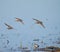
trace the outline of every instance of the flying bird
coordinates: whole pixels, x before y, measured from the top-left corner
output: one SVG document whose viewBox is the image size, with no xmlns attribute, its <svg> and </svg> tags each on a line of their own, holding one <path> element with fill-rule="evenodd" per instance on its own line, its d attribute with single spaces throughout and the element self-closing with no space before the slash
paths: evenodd
<svg viewBox="0 0 60 52">
<path fill-rule="evenodd" d="M 8 28 L 6 29 L 12 29 L 14 28 L 6 23 L 4 23 Z"/>
<path fill-rule="evenodd" d="M 24 24 L 23 20 L 19 18 L 16 18 L 17 23 L 18 22 L 22 22 L 20 23 Z"/>
<path fill-rule="evenodd" d="M 36 24 L 40 24 L 44 29 L 45 27 L 42 21 L 38 20 L 33 18 L 34 21 L 35 19 L 36 23 Z"/>
</svg>

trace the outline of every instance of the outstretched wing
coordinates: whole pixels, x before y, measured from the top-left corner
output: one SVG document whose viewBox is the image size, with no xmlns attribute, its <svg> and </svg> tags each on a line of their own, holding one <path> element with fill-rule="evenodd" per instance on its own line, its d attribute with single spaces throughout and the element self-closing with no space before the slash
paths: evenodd
<svg viewBox="0 0 60 52">
<path fill-rule="evenodd" d="M 33 20 L 38 21 L 39 21 L 39 20 L 32 18 Z"/>
<path fill-rule="evenodd" d="M 44 28 L 45 28 L 44 24 L 42 23 L 39 24 Z"/>
<path fill-rule="evenodd" d="M 14 28 L 6 23 L 4 23 L 8 28 L 8 29 L 12 29 Z"/>
<path fill-rule="evenodd" d="M 12 27 L 6 23 L 3 24 L 7 25 L 5 26 Z"/>
<path fill-rule="evenodd" d="M 38 20 L 33 18 L 34 21 L 35 19 L 36 23 L 36 24 L 40 24 L 41 26 L 45 28 L 45 26 L 44 26 L 42 21 Z"/>
</svg>

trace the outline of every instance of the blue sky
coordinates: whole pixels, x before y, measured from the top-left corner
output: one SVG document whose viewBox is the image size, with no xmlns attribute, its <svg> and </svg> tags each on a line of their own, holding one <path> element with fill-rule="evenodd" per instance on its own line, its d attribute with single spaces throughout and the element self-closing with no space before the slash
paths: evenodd
<svg viewBox="0 0 60 52">
<path fill-rule="evenodd" d="M 1 44 L 0 42 L 0 47 L 1 47 L 5 46 L 3 44 L 4 41 L 6 45 L 6 42 L 7 38 L 10 42 L 8 46 L 9 47 L 10 46 L 11 47 L 15 47 L 17 43 L 17 46 L 21 45 L 20 44 L 20 42 L 22 42 L 24 46 L 32 45 L 28 43 L 30 42 L 33 43 L 33 39 L 35 38 L 39 38 L 41 42 L 42 40 L 46 43 L 48 44 L 43 46 L 43 47 L 46 46 L 52 45 L 56 46 L 60 46 L 60 45 L 55 44 L 51 43 L 56 40 L 60 35 L 59 33 L 60 31 L 60 0 L 0 0 L 0 35 L 3 34 L 4 34 L 5 39 L 0 38 L 2 39 L 0 39 Z M 42 21 L 46 28 L 45 29 L 42 27 L 34 23 L 36 22 L 31 19 L 34 18 L 35 18 Z M 15 21 L 15 17 L 17 17 L 23 19 L 23 20 L 25 24 L 23 25 Z M 9 24 L 14 27 L 15 30 L 7 30 L 7 28 L 4 24 L 5 22 Z M 52 40 L 51 42 L 49 39 L 50 37 Z"/>
</svg>

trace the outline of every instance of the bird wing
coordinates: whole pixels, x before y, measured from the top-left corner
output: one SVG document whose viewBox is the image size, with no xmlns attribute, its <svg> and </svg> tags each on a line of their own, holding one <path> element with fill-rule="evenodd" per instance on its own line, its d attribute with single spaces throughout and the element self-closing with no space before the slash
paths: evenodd
<svg viewBox="0 0 60 52">
<path fill-rule="evenodd" d="M 32 18 L 34 20 L 39 21 L 39 20 Z"/>
<path fill-rule="evenodd" d="M 13 26 L 11 26 L 6 23 L 4 23 L 6 26 L 11 27 Z"/>
<path fill-rule="evenodd" d="M 40 23 L 41 26 L 45 28 L 46 27 L 42 24 L 44 23 Z"/>
</svg>

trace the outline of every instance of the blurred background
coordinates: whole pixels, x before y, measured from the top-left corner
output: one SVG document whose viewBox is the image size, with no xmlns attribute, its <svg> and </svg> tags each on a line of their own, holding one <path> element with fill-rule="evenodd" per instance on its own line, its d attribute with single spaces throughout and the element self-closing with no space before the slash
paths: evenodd
<svg viewBox="0 0 60 52">
<path fill-rule="evenodd" d="M 40 47 L 53 46 L 55 46 L 60 47 L 60 42 L 59 44 L 60 38 L 60 0 L 0 0 L 0 48 L 13 48 L 11 47 L 15 48 L 20 47 L 22 44 L 23 47 L 27 47 L 31 48 L 34 42 L 35 43 L 36 43 L 40 45 Z M 31 18 L 37 19 L 43 22 L 44 26 L 46 27 L 44 28 L 40 25 L 36 24 L 34 20 Z M 3 23 L 6 23 L 12 26 L 14 28 L 12 29 L 7 29 L 7 26 Z M 16 22 L 16 18 L 19 18 L 23 20 L 24 24 L 20 23 L 21 22 Z M 36 39 L 39 41 L 34 41 L 34 39 Z"/>
</svg>

